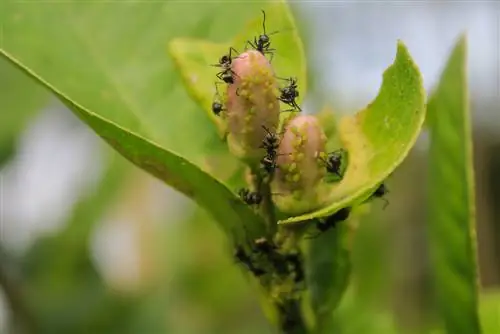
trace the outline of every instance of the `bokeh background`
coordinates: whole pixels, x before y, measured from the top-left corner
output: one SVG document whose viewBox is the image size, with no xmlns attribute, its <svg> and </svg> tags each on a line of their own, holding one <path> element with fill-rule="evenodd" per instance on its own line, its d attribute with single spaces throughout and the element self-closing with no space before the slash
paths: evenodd
<svg viewBox="0 0 500 334">
<path fill-rule="evenodd" d="M 273 333 L 261 312 L 254 293 L 243 275 L 230 257 L 230 248 L 209 217 L 189 200 L 128 163 L 111 149 L 53 97 L 4 61 L 0 61 L 0 333 Z M 311 90 L 305 104 L 306 113 L 314 113 L 330 102 L 337 114 L 356 112 L 374 98 L 380 85 L 382 71 L 393 61 L 397 38 L 404 41 L 422 72 L 427 90 L 431 91 L 457 38 L 464 32 L 468 34 L 469 72 L 474 134 L 477 204 L 477 232 L 482 292 L 487 296 L 500 286 L 500 3 L 492 1 L 447 2 L 399 1 L 291 1 L 307 51 Z M 353 251 L 356 288 L 355 298 L 348 295 L 338 316 L 347 333 L 360 333 L 355 326 L 358 305 L 374 305 L 375 332 L 386 333 L 384 326 L 394 325 L 399 331 L 419 333 L 429 321 L 429 269 L 426 253 L 425 221 L 426 217 L 426 136 L 424 132 L 409 157 L 388 182 L 390 205 L 383 211 L 381 205 L 372 205 L 372 212 L 360 221 Z M 217 16 L 222 5 L 235 22 L 243 21 L 261 8 L 261 3 L 238 3 L 249 10 L 232 10 L 228 1 L 196 3 L 197 10 L 186 23 L 178 22 L 172 37 L 186 36 L 212 38 L 220 42 L 231 37 L 223 17 Z M 489 324 L 497 324 L 500 333 L 500 302 L 498 309 L 487 314 Z M 185 4 L 169 0 L 167 10 L 183 12 Z M 186 93 L 177 93 L 177 105 L 192 104 Z M 165 123 L 165 131 L 180 135 L 182 127 Z M 171 73 L 179 89 L 183 90 L 179 75 Z M 212 156 L 207 142 L 207 160 Z M 222 174 L 225 167 L 222 163 L 218 167 Z M 165 62 L 172 63 L 166 53 Z"/>
</svg>

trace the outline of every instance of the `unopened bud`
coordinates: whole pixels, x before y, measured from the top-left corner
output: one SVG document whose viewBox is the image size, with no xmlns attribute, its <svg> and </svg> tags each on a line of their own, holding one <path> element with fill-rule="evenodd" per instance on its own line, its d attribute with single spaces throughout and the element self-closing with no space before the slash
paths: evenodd
<svg viewBox="0 0 500 334">
<path fill-rule="evenodd" d="M 275 202 L 282 212 L 298 214 L 312 210 L 319 206 L 325 190 L 321 182 L 325 174 L 325 169 L 318 159 L 318 155 L 325 150 L 326 138 L 319 122 L 314 116 L 306 115 L 300 115 L 291 120 L 286 126 L 286 130 L 283 136 L 278 152 L 277 163 L 278 167 L 273 182 L 273 193 L 279 194 L 274 197 Z"/>
<path fill-rule="evenodd" d="M 254 49 L 241 54 L 232 60 L 232 69 L 235 83 L 228 85 L 227 96 L 228 145 L 232 154 L 248 161 L 259 161 L 265 152 L 260 146 L 267 133 L 264 128 L 276 129 L 278 125 L 280 109 L 278 98 L 278 85 L 271 65 L 265 56 Z"/>
</svg>

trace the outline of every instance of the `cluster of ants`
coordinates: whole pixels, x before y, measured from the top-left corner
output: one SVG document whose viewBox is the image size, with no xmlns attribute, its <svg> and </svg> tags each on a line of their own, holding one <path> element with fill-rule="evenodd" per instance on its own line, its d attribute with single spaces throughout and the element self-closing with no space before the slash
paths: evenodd
<svg viewBox="0 0 500 334">
<path fill-rule="evenodd" d="M 304 273 L 301 264 L 300 254 L 282 254 L 278 251 L 278 247 L 275 243 L 264 238 L 254 240 L 252 244 L 252 255 L 259 256 L 266 256 L 278 275 L 289 275 L 292 271 L 295 275 L 294 279 L 296 283 L 301 282 L 304 278 Z M 233 55 L 239 53 L 235 48 L 230 47 L 229 52 L 221 57 L 217 64 L 211 65 L 222 69 L 215 76 L 221 81 L 215 83 L 216 94 L 212 106 L 212 111 L 217 117 L 226 109 L 221 100 L 218 90 L 218 84 L 233 85 L 237 75 L 232 68 Z M 280 143 L 280 134 L 272 132 L 263 125 L 266 135 L 262 142 L 261 148 L 265 149 L 265 155 L 260 161 L 260 166 L 265 175 L 271 177 L 277 167 L 276 159 L 279 155 L 277 151 Z M 284 111 L 302 112 L 296 101 L 299 95 L 296 78 L 280 78 L 276 79 L 287 81 L 287 86 L 279 88 L 279 95 L 277 99 L 292 108 Z M 263 55 L 271 55 L 270 62 L 273 58 L 275 49 L 271 48 L 271 40 L 270 36 L 279 32 L 266 33 L 266 14 L 262 9 L 263 17 L 263 33 L 253 39 L 246 42 L 245 51 L 249 46 Z M 341 171 L 345 150 L 341 149 L 328 153 L 326 157 L 317 157 L 324 162 L 327 173 L 333 174 L 342 179 Z M 351 207 L 346 207 L 325 219 L 317 221 L 316 227 L 320 234 L 334 227 L 340 222 L 344 221 L 350 216 Z M 238 246 L 234 256 L 247 267 L 258 278 L 266 273 L 265 269 L 257 267 L 253 258 L 244 251 L 243 247 Z M 257 206 L 262 202 L 263 197 L 261 193 L 244 188 L 238 191 L 239 198 L 248 205 Z M 372 197 L 382 198 L 388 191 L 383 182 L 375 191 Z"/>
<path fill-rule="evenodd" d="M 218 64 L 211 65 L 221 68 L 221 71 L 216 74 L 217 78 L 223 82 L 215 82 L 216 91 L 216 95 L 212 105 L 212 111 L 218 117 L 222 111 L 226 111 L 226 109 L 221 101 L 218 89 L 218 84 L 224 83 L 228 85 L 234 84 L 234 79 L 237 74 L 232 70 L 233 52 L 240 53 L 231 46 L 228 53 L 220 57 Z M 278 155 L 276 151 L 279 146 L 279 135 L 275 133 L 271 133 L 270 130 L 263 126 L 267 133 L 265 138 L 261 147 L 266 150 L 266 154 L 260 161 L 261 168 L 267 175 L 272 176 L 273 172 L 277 168 L 276 159 Z M 278 100 L 292 108 L 282 112 L 298 112 L 302 111 L 296 100 L 299 96 L 299 93 L 296 78 L 276 78 L 287 81 L 288 85 L 280 88 L 279 93 Z M 270 36 L 279 32 L 266 33 L 266 26 L 265 28 L 266 17 L 265 13 L 262 9 L 263 17 L 263 32 L 259 37 L 255 37 L 253 41 L 247 41 L 246 48 L 250 47 L 264 55 L 271 54 L 271 63 L 275 49 L 271 48 L 271 43 Z M 262 200 L 262 196 L 243 188 L 238 195 L 249 205 L 258 205 Z"/>
</svg>

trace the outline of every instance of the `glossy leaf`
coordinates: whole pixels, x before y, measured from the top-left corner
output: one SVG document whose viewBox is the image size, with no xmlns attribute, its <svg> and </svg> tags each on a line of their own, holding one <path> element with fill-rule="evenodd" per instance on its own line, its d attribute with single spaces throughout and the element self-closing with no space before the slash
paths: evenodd
<svg viewBox="0 0 500 334">
<path fill-rule="evenodd" d="M 220 68 L 209 66 L 217 63 L 221 56 L 228 53 L 230 47 L 234 48 L 239 52 L 243 52 L 249 39 L 252 43 L 263 31 L 263 17 L 261 11 L 255 11 L 255 18 L 249 21 L 245 30 L 226 43 L 217 43 L 189 38 L 176 38 L 169 45 L 169 51 L 177 66 L 180 71 L 186 87 L 189 93 L 207 113 L 209 118 L 215 123 L 221 136 L 225 133 L 225 123 L 218 117 L 213 114 L 211 107 L 216 92 L 215 87 L 216 75 Z M 280 77 L 297 77 L 300 93 L 298 100 L 300 104 L 307 91 L 306 72 L 306 61 L 302 42 L 296 30 L 294 20 L 289 8 L 284 0 L 270 2 L 265 8 L 266 18 L 266 32 L 270 34 L 271 48 L 276 49 L 272 62 L 276 75 Z M 282 113 L 282 119 L 291 114 L 289 113 Z M 221 85 L 219 93 L 222 95 L 223 86 Z M 275 31 L 279 32 L 271 35 Z"/>
<path fill-rule="evenodd" d="M 448 333 L 481 333 L 478 315 L 478 285 L 475 237 L 475 213 L 472 150 L 472 142 L 466 72 L 466 38 L 462 36 L 454 49 L 445 68 L 437 88 L 430 98 L 428 105 L 429 115 L 428 122 L 431 140 L 429 162 L 429 213 L 427 225 L 434 278 L 433 282 L 437 307 L 441 320 Z"/>
<path fill-rule="evenodd" d="M 196 116 L 197 110 L 183 94 L 182 87 L 178 88 L 172 66 L 165 54 L 165 45 L 178 27 L 185 27 L 187 31 L 203 31 L 218 9 L 213 5 L 188 4 L 153 2 L 144 3 L 94 2 L 67 1 L 63 3 L 36 3 L 8 2 L 4 13 L 2 56 L 51 91 L 95 131 L 130 161 L 159 178 L 191 198 L 211 212 L 223 226 L 224 230 L 241 230 L 243 220 L 258 229 L 264 225 L 261 219 L 235 197 L 232 191 L 191 162 L 201 163 L 204 144 L 214 133 L 208 121 Z M 179 10 L 192 11 L 194 16 L 180 21 L 178 14 Z M 254 228 L 249 226 L 249 234 L 257 236 Z M 221 9 L 222 15 L 229 9 Z"/>
<path fill-rule="evenodd" d="M 336 185 L 331 186 L 329 194 L 325 194 L 324 207 L 316 211 L 284 220 L 279 223 L 294 223 L 330 215 L 342 208 L 362 201 L 372 194 L 377 186 L 387 178 L 404 159 L 414 144 L 419 134 L 425 118 L 425 96 L 420 72 L 403 43 L 398 41 L 397 54 L 394 63 L 384 72 L 382 86 L 375 100 L 354 116 L 346 116 L 340 121 L 339 128 L 340 139 L 349 154 L 349 163 L 343 180 Z"/>
</svg>

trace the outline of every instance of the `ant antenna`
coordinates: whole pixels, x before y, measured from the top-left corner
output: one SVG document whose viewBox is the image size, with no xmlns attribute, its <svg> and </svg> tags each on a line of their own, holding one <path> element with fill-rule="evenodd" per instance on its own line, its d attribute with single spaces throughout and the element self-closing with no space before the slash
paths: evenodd
<svg viewBox="0 0 500 334">
<path fill-rule="evenodd" d="M 296 77 L 290 77 L 286 78 L 275 76 L 277 79 L 290 82 L 295 81 L 296 83 L 297 79 Z"/>
<path fill-rule="evenodd" d="M 382 199 L 385 203 L 384 207 L 383 205 L 383 209 L 384 211 L 389 204 L 389 201 L 385 198 L 382 198 Z"/>
<path fill-rule="evenodd" d="M 261 10 L 263 14 L 263 25 L 262 23 L 263 27 L 264 35 L 266 35 L 265 23 L 266 19 L 265 11 L 263 10 Z"/>
</svg>

